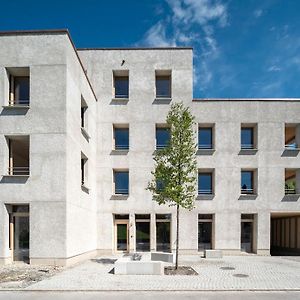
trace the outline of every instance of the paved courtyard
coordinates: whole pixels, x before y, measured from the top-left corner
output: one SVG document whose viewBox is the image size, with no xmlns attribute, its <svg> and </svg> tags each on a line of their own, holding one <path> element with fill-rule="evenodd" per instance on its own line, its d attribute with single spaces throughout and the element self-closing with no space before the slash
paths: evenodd
<svg viewBox="0 0 300 300">
<path fill-rule="evenodd" d="M 72 290 L 131 291 L 149 290 L 156 291 L 187 291 L 200 290 L 204 291 L 215 290 L 221 291 L 240 290 L 300 290 L 300 257 L 272 257 L 250 256 L 230 256 L 215 260 L 202 259 L 197 256 L 185 256 L 181 258 L 181 265 L 190 265 L 200 274 L 196 276 L 178 276 L 134 275 L 113 275 L 113 257 L 103 257 L 85 262 L 76 266 L 67 269 L 62 272 L 44 280 L 27 287 L 26 290 Z"/>
</svg>

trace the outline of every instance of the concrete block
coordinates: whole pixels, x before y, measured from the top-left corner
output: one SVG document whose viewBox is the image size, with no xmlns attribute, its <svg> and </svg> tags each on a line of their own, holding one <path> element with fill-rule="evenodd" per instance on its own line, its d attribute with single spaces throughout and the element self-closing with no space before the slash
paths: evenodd
<svg viewBox="0 0 300 300">
<path fill-rule="evenodd" d="M 175 255 L 173 253 L 159 252 L 151 252 L 151 261 L 160 261 L 170 263 L 175 263 Z"/>
<path fill-rule="evenodd" d="M 221 258 L 223 257 L 222 250 L 205 250 L 204 253 L 205 258 Z"/>
<path fill-rule="evenodd" d="M 115 267 L 113 272 L 117 275 L 163 275 L 164 273 L 164 266 L 162 262 L 156 261 L 143 261 L 145 260 L 137 261 L 132 261 L 129 259 L 120 258 L 122 259 L 117 260 L 114 265 Z"/>
</svg>

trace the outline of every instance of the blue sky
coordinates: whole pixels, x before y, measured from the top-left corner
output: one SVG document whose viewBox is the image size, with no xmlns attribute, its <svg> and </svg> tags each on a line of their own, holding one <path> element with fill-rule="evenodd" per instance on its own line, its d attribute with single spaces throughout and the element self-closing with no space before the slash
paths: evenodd
<svg viewBox="0 0 300 300">
<path fill-rule="evenodd" d="M 53 0 L 49 1 L 23 0 L 2 1 L 1 6 L 0 30 L 68 28 L 77 47 L 174 46 L 192 46 L 194 50 L 194 97 L 300 97 L 300 0 L 294 0 L 126 0 L 106 1 L 94 0 L 76 1 Z"/>
</svg>

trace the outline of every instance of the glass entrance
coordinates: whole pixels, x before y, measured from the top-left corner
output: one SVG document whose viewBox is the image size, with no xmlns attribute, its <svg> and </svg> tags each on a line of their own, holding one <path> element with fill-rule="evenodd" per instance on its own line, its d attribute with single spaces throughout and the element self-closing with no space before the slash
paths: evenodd
<svg viewBox="0 0 300 300">
<path fill-rule="evenodd" d="M 212 222 L 198 222 L 198 250 L 201 250 L 212 249 Z"/>
<path fill-rule="evenodd" d="M 162 221 L 156 223 L 156 247 L 157 251 L 167 252 L 171 252 L 170 237 L 170 222 L 162 222 Z"/>
<path fill-rule="evenodd" d="M 150 251 L 150 222 L 136 222 L 136 251 Z"/>
<path fill-rule="evenodd" d="M 22 261 L 29 262 L 29 215 L 21 215 L 15 214 L 13 217 L 14 237 L 13 241 L 14 245 L 13 250 L 13 255 L 14 261 Z"/>
<path fill-rule="evenodd" d="M 116 223 L 116 250 L 119 251 L 128 252 L 128 224 L 127 222 L 123 222 L 121 223 Z"/>
<path fill-rule="evenodd" d="M 253 239 L 253 222 L 241 222 L 241 251 L 252 253 L 253 251 L 253 247 L 252 243 Z"/>
</svg>

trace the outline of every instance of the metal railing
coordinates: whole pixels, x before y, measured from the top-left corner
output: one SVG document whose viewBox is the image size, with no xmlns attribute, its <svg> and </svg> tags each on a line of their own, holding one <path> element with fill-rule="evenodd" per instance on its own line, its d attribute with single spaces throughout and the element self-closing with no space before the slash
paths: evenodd
<svg viewBox="0 0 300 300">
<path fill-rule="evenodd" d="M 125 99 L 129 98 L 129 94 L 117 94 L 116 92 L 115 97 L 116 99 L 121 98 L 121 99 Z"/>
<path fill-rule="evenodd" d="M 241 149 L 244 150 L 250 150 L 254 149 L 254 144 L 241 144 Z"/>
<path fill-rule="evenodd" d="M 8 174 L 11 175 L 28 175 L 30 174 L 30 170 L 29 167 L 9 167 L 8 170 Z"/>
<path fill-rule="evenodd" d="M 28 100 L 10 100 L 9 102 L 9 106 L 29 106 L 30 100 L 29 102 L 29 98 Z"/>
<path fill-rule="evenodd" d="M 115 194 L 118 195 L 128 195 L 129 194 L 129 190 L 127 189 L 122 189 L 116 188 L 115 190 Z"/>
<path fill-rule="evenodd" d="M 169 145 L 165 144 L 157 144 L 156 147 L 157 150 L 163 149 L 167 147 Z"/>
<path fill-rule="evenodd" d="M 293 144 L 287 144 L 285 145 L 285 149 L 290 150 L 294 150 L 298 149 L 298 145 L 295 143 L 291 143 Z"/>
<path fill-rule="evenodd" d="M 212 144 L 198 144 L 198 149 L 203 150 L 208 150 L 213 149 L 213 148 Z"/>
<path fill-rule="evenodd" d="M 129 148 L 129 144 L 125 145 L 117 144 L 115 146 L 115 150 L 128 150 Z"/>
<path fill-rule="evenodd" d="M 254 194 L 254 190 L 251 188 L 242 188 L 241 190 L 241 194 Z"/>
<path fill-rule="evenodd" d="M 285 188 L 285 195 L 297 194 L 296 193 L 296 189 L 294 188 Z"/>
<path fill-rule="evenodd" d="M 171 98 L 171 94 L 164 94 L 162 95 L 156 94 L 156 98 Z"/>
<path fill-rule="evenodd" d="M 212 193 L 212 189 L 199 189 L 198 191 L 198 195 L 211 195 Z"/>
</svg>

